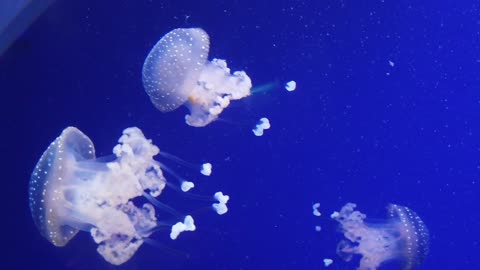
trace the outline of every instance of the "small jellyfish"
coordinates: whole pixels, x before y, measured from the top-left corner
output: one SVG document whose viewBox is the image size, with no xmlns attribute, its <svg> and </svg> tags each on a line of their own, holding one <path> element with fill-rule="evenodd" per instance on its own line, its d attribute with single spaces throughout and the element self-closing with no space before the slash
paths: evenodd
<svg viewBox="0 0 480 270">
<path fill-rule="evenodd" d="M 143 243 L 148 240 L 150 235 L 159 228 L 161 223 L 156 218 L 154 205 L 171 212 L 176 212 L 156 199 L 163 191 L 167 183 L 162 171 L 162 164 L 152 158 L 159 153 L 159 148 L 144 136 L 141 130 L 135 127 L 125 129 L 117 144 L 113 149 L 116 158 L 108 163 L 96 158 L 94 146 L 91 140 L 76 127 L 68 127 L 51 143 L 38 162 L 32 174 L 29 186 L 29 202 L 32 216 L 36 226 L 43 237 L 56 246 L 63 247 L 81 230 L 90 233 L 93 239 L 98 245 L 97 251 L 111 264 L 119 265 L 129 260 Z M 191 216 L 186 216 L 184 221 L 171 227 L 175 239 L 180 232 L 196 230 Z M 151 203 L 145 203 L 140 207 L 134 204 L 133 199 L 142 196 Z M 194 187 L 192 182 L 181 183 L 188 189 Z M 220 201 L 226 209 L 226 200 Z"/>
<path fill-rule="evenodd" d="M 271 125 L 269 119 L 265 117 L 264 117 L 260 119 L 258 123 L 252 131 L 253 132 L 255 136 L 263 136 L 264 130 L 270 129 L 271 127 Z"/>
<path fill-rule="evenodd" d="M 218 118 L 219 114 L 229 105 L 231 100 L 241 99 L 249 95 L 252 86 L 251 79 L 244 71 L 238 71 L 231 73 L 225 60 L 217 59 L 208 62 L 209 47 L 210 43 L 208 34 L 200 28 L 179 28 L 171 31 L 161 38 L 151 50 L 145 60 L 142 71 L 142 79 L 144 88 L 154 106 L 162 112 L 172 111 L 184 104 L 191 112 L 184 118 L 189 126 L 202 127 L 207 125 Z"/>
<path fill-rule="evenodd" d="M 397 263 L 402 265 L 402 269 L 412 269 L 422 263 L 428 253 L 429 245 L 429 233 L 424 223 L 416 213 L 407 207 L 393 204 L 391 204 L 387 207 L 388 213 L 388 218 L 383 221 L 378 221 L 371 223 L 366 221 L 366 215 L 354 209 L 356 205 L 352 203 L 347 203 L 340 211 L 332 214 L 332 218 L 340 223 L 340 228 L 347 240 L 341 241 L 337 247 L 337 253 L 348 262 L 355 255 L 362 255 L 358 269 L 363 270 L 372 270 L 377 269 L 387 263 Z"/>
</svg>

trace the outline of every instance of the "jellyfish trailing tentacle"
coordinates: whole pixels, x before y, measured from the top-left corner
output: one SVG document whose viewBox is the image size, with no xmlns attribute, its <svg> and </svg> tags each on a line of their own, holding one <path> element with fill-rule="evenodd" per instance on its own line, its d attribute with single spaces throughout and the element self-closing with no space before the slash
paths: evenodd
<svg viewBox="0 0 480 270">
<path fill-rule="evenodd" d="M 159 155 L 160 155 L 175 162 L 192 169 L 199 169 L 202 174 L 206 176 L 210 176 L 212 171 L 212 164 L 208 162 L 204 163 L 199 166 L 190 162 L 183 160 L 183 159 L 169 153 L 165 152 L 160 152 Z"/>
<path fill-rule="evenodd" d="M 280 87 L 280 82 L 277 80 L 274 81 L 265 83 L 256 86 L 251 89 L 251 93 L 252 95 L 263 94 L 267 93 L 275 89 Z"/>
<path fill-rule="evenodd" d="M 241 99 L 251 94 L 252 83 L 248 75 L 243 71 L 236 71 L 232 73 L 228 67 L 226 61 L 221 59 L 214 59 L 208 62 L 208 57 L 210 42 L 208 34 L 200 28 L 179 28 L 171 31 L 161 38 L 150 51 L 145 60 L 142 70 L 142 81 L 146 92 L 157 109 L 163 112 L 173 111 L 184 104 L 191 112 L 185 116 L 185 120 L 188 125 L 196 127 L 203 127 L 216 120 L 223 110 L 229 106 L 231 100 Z"/>
</svg>

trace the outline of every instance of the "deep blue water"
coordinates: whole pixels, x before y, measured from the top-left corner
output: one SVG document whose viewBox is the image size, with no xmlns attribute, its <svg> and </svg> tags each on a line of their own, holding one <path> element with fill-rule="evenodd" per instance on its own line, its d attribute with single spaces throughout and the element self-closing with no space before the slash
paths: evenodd
<svg viewBox="0 0 480 270">
<path fill-rule="evenodd" d="M 476 1 L 151 1 L 65 1 L 57 0 L 0 58 L 2 180 L 4 184 L 2 192 L 4 245 L 3 269 L 325 269 L 322 259 L 328 257 L 335 261 L 328 269 L 355 269 L 356 262 L 343 262 L 336 254 L 336 244 L 342 237 L 329 215 L 348 202 L 356 202 L 361 211 L 377 219 L 385 218 L 387 204 L 392 203 L 408 206 L 420 216 L 430 231 L 430 252 L 419 269 L 479 269 L 480 201 L 480 10 Z M 56 248 L 40 235 L 34 225 L 28 205 L 28 182 L 36 162 L 51 141 L 67 126 L 77 126 L 94 141 L 99 156 L 109 155 L 124 127 L 137 126 L 163 150 L 194 162 L 211 161 L 215 166 L 211 178 L 202 178 L 190 170 L 176 168 L 178 173 L 197 180 L 199 194 L 210 194 L 219 189 L 231 195 L 230 212 L 223 216 L 205 210 L 196 216 L 197 232 L 184 234 L 176 241 L 168 240 L 168 232 L 159 232 L 151 237 L 165 246 L 160 248 L 145 244 L 130 261 L 121 267 L 109 266 L 96 252 L 96 246 L 87 233 L 81 233 L 64 248 Z M 141 79 L 142 64 L 151 47 L 166 33 L 177 27 L 201 27 L 209 33 L 211 40 L 210 58 L 225 58 L 233 70 L 246 70 L 255 85 L 278 81 L 274 89 L 232 103 L 220 120 L 204 128 L 189 127 L 184 123 L 185 107 L 165 115 L 154 108 L 144 91 Z M 170 189 L 160 199 L 180 211 L 194 210 L 209 204 L 185 199 Z M 273 127 L 262 137 L 253 136 L 251 129 L 263 115 L 270 119 Z M 286 92 L 282 84 L 290 80 L 297 81 L 297 91 Z M 322 217 L 313 217 L 311 205 L 320 201 Z M 315 232 L 314 225 L 322 225 L 322 232 Z"/>
</svg>

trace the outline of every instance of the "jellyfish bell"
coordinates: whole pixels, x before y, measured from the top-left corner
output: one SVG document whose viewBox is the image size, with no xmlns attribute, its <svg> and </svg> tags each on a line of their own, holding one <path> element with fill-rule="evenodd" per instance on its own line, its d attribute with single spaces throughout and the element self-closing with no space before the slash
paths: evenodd
<svg viewBox="0 0 480 270">
<path fill-rule="evenodd" d="M 184 104 L 191 112 L 185 116 L 186 123 L 191 126 L 202 127 L 207 125 L 218 118 L 222 111 L 229 105 L 231 100 L 241 99 L 249 95 L 252 84 L 248 75 L 242 71 L 231 72 L 225 60 L 215 59 L 208 61 L 209 45 L 209 36 L 205 31 L 199 28 L 179 28 L 171 31 L 161 38 L 151 50 L 145 60 L 142 71 L 142 79 L 144 88 L 154 106 L 162 112 L 172 111 Z"/>
<path fill-rule="evenodd" d="M 77 128 L 68 127 L 51 143 L 38 162 L 32 174 L 29 186 L 29 199 L 32 216 L 37 227 L 42 235 L 55 246 L 63 247 L 81 230 L 89 232 L 93 239 L 98 245 L 97 251 L 111 264 L 119 265 L 129 260 L 143 243 L 162 223 L 157 220 L 154 205 L 163 207 L 157 198 L 163 191 L 167 183 L 162 171 L 160 163 L 152 158 L 159 153 L 159 148 L 144 136 L 141 130 L 135 127 L 125 129 L 117 144 L 113 149 L 115 160 L 106 162 L 96 160 L 93 142 Z M 193 218 L 185 219 L 185 231 L 194 231 Z M 150 202 L 138 207 L 132 200 L 138 197 L 144 197 Z"/>
<path fill-rule="evenodd" d="M 366 215 L 355 209 L 356 205 L 352 203 L 347 203 L 339 212 L 335 212 L 331 217 L 340 223 L 340 228 L 346 240 L 342 240 L 337 247 L 337 252 L 340 257 L 347 261 L 351 260 L 354 255 L 361 255 L 359 270 L 373 270 L 392 262 L 398 263 L 402 265 L 402 269 L 413 269 L 422 263 L 428 253 L 429 243 L 429 235 L 428 230 L 423 222 L 417 214 L 407 207 L 399 205 L 391 204 L 387 207 L 388 213 L 388 218 L 380 222 L 370 223 L 366 221 Z"/>
<path fill-rule="evenodd" d="M 147 56 L 144 63 L 142 71 L 142 79 L 144 87 L 152 102 L 160 111 L 165 112 L 173 111 L 192 98 L 191 93 L 195 87 L 202 70 L 207 60 L 209 48 L 209 38 L 206 32 L 199 28 L 183 29 L 179 28 L 171 31 L 160 39 Z"/>
<path fill-rule="evenodd" d="M 95 159 L 95 152 L 93 144 L 90 139 L 77 129 L 73 127 L 67 127 L 56 140 L 51 143 L 38 162 L 32 174 L 29 189 L 29 203 L 33 219 L 42 236 L 56 246 L 60 247 L 66 245 L 70 239 L 74 237 L 78 231 L 76 227 L 70 226 L 62 220 L 68 214 L 69 209 L 62 206 L 67 204 L 68 200 L 64 196 L 63 192 L 64 180 L 72 177 L 76 172 L 70 169 L 70 164 L 87 160 Z"/>
</svg>

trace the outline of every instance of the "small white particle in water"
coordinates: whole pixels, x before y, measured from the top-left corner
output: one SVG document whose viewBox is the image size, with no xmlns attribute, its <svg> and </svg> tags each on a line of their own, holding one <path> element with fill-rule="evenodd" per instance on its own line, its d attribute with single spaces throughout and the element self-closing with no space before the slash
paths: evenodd
<svg viewBox="0 0 480 270">
<path fill-rule="evenodd" d="M 290 92 L 295 90 L 296 88 L 296 82 L 292 80 L 292 81 L 287 82 L 285 85 L 285 89 L 288 91 L 290 91 Z"/>
<path fill-rule="evenodd" d="M 210 176 L 212 171 L 212 164 L 210 163 L 206 163 L 202 164 L 202 166 L 201 173 L 206 176 Z"/>
<path fill-rule="evenodd" d="M 187 215 L 184 220 L 184 222 L 178 222 L 174 225 L 172 226 L 170 236 L 171 239 L 174 240 L 179 236 L 179 234 L 185 231 L 195 231 L 196 229 L 196 227 L 194 223 L 193 217 L 189 215 Z"/>
<path fill-rule="evenodd" d="M 323 259 L 323 260 L 325 267 L 327 267 L 333 263 L 333 260 L 328 258 L 327 258 Z"/>
<path fill-rule="evenodd" d="M 230 197 L 227 195 L 225 195 L 221 192 L 217 192 L 214 194 L 214 198 L 219 201 L 217 202 L 219 203 L 213 203 L 212 206 L 217 213 L 217 214 L 221 215 L 225 214 L 228 210 L 226 204 L 228 201 Z"/>
<path fill-rule="evenodd" d="M 263 135 L 263 131 L 270 128 L 271 126 L 269 119 L 265 117 L 264 117 L 260 119 L 258 123 L 252 131 L 253 132 L 255 136 L 261 136 Z"/>
<path fill-rule="evenodd" d="M 181 189 L 183 192 L 187 192 L 194 187 L 194 183 L 193 182 L 185 181 L 184 182 L 183 181 L 181 185 Z"/>
</svg>

